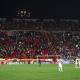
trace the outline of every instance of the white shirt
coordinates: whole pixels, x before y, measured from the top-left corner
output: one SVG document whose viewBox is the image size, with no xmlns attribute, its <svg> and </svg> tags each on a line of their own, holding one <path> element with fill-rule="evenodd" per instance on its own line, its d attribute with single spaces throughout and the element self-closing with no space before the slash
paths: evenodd
<svg viewBox="0 0 80 80">
<path fill-rule="evenodd" d="M 75 64 L 78 64 L 79 63 L 79 59 L 77 58 L 75 62 Z"/>
<path fill-rule="evenodd" d="M 80 64 L 80 58 L 79 60 L 79 66 Z"/>
<path fill-rule="evenodd" d="M 59 65 L 59 67 L 62 67 L 62 61 L 64 60 L 60 59 L 57 59 L 57 61 Z"/>
</svg>

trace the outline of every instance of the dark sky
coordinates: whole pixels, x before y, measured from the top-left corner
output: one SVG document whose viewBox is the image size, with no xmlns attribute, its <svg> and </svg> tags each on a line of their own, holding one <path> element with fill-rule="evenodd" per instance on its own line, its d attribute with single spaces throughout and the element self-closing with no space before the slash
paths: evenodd
<svg viewBox="0 0 80 80">
<path fill-rule="evenodd" d="M 80 2 L 75 1 L 75 3 L 73 0 L 68 2 L 68 1 L 63 0 L 65 1 L 58 0 L 60 1 L 56 0 L 55 1 L 53 0 L 3 0 L 1 1 L 0 2 L 0 17 L 16 17 L 16 12 L 18 8 L 23 8 L 24 9 L 28 8 L 31 13 L 31 17 L 34 18 L 69 18 L 76 19 L 80 19 Z"/>
</svg>

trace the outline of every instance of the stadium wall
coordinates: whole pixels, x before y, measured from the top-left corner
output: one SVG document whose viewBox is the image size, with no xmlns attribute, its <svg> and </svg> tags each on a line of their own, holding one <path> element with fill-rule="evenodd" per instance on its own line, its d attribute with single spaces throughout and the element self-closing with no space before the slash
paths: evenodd
<svg viewBox="0 0 80 80">
<path fill-rule="evenodd" d="M 0 64 L 38 64 L 38 60 L 36 59 L 17 59 L 13 58 L 15 59 L 0 59 Z M 55 61 L 54 63 L 52 59 L 41 59 L 41 64 L 53 64 L 57 64 L 57 62 L 55 63 Z M 70 64 L 71 63 L 70 60 L 63 60 L 63 64 Z"/>
</svg>

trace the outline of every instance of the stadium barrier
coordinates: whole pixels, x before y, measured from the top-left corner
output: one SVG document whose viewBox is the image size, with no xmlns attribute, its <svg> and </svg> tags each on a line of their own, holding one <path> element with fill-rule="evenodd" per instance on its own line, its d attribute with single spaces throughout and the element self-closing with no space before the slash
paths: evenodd
<svg viewBox="0 0 80 80">
<path fill-rule="evenodd" d="M 42 64 L 58 64 L 56 63 L 58 62 L 54 63 L 55 62 L 51 59 L 21 59 L 14 58 L 12 59 L 0 59 L 0 64 L 38 64 L 38 61 L 40 60 Z M 70 60 L 63 60 L 63 64 L 70 64 Z"/>
</svg>

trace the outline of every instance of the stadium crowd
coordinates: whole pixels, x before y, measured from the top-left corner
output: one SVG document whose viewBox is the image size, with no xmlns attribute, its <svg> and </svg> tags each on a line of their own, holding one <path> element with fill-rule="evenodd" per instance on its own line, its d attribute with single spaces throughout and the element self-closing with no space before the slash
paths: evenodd
<svg viewBox="0 0 80 80">
<path fill-rule="evenodd" d="M 35 19 L 29 20 L 28 19 L 26 23 L 26 20 L 17 20 L 17 18 L 15 22 L 15 20 L 11 22 L 11 21 L 9 22 L 8 20 L 8 22 L 4 20 L 5 21 L 0 22 L 0 29 L 1 27 L 0 34 L 0 58 L 24 58 L 22 59 L 29 58 L 35 58 L 39 55 L 44 55 L 42 56 L 48 55 L 46 56 L 51 55 L 57 55 L 55 54 L 63 56 L 64 59 L 76 56 L 80 56 L 80 33 L 77 31 L 74 31 L 75 29 L 74 30 L 75 26 L 74 28 L 75 25 L 76 27 L 76 29 L 77 30 L 77 29 L 79 25 L 78 21 L 70 21 L 70 24 L 69 22 L 70 26 L 72 24 L 74 26 L 69 27 L 71 28 L 66 28 L 69 26 L 67 23 L 67 25 L 63 27 L 64 26 L 60 26 L 66 23 L 63 22 L 63 23 L 60 22 L 59 24 L 58 20 L 56 23 L 53 19 L 51 20 L 45 19 L 43 22 L 39 20 L 39 21 Z M 68 21 L 66 22 L 68 23 Z M 59 27 L 56 27 L 57 26 Z M 69 29 L 69 32 L 68 30 Z"/>
</svg>

